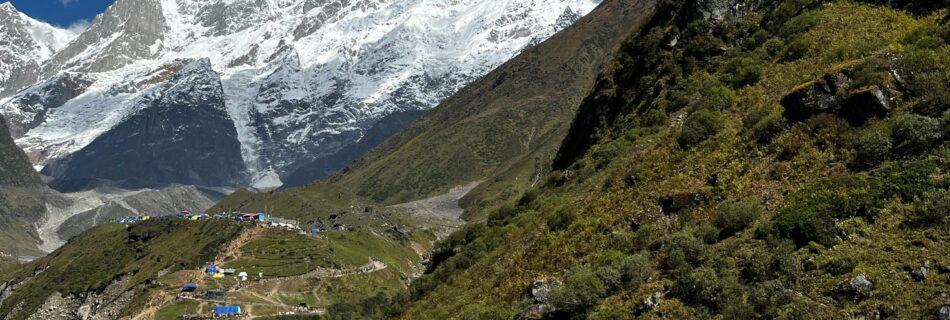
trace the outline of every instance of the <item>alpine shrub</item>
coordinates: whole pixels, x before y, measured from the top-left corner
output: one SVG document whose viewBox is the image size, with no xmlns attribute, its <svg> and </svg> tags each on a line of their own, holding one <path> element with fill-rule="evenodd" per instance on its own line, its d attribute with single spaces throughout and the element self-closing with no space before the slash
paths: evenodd
<svg viewBox="0 0 950 320">
<path fill-rule="evenodd" d="M 724 239 L 729 237 L 751 225 L 762 212 L 762 208 L 757 201 L 751 200 L 722 204 L 713 220 L 713 224 L 720 229 L 719 238 Z"/>
<path fill-rule="evenodd" d="M 680 146 L 686 150 L 704 141 L 718 133 L 723 128 L 723 120 L 721 114 L 717 111 L 713 111 L 706 109 L 701 109 L 688 117 L 677 140 Z"/>
</svg>

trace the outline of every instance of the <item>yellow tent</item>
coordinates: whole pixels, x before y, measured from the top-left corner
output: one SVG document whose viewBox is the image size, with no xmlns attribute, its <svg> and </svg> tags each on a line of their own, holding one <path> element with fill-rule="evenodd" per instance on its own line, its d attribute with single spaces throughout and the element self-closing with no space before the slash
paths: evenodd
<svg viewBox="0 0 950 320">
<path fill-rule="evenodd" d="M 221 273 L 217 273 L 213 275 L 212 278 L 222 278 L 225 276 Z"/>
</svg>

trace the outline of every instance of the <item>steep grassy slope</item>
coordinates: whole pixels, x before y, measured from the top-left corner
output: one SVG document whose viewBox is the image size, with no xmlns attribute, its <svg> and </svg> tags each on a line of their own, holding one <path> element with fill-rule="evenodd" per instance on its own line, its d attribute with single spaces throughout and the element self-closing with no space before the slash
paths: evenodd
<svg viewBox="0 0 950 320">
<path fill-rule="evenodd" d="M 632 38 L 604 72 L 579 112 L 554 164 L 559 170 L 549 175 L 541 188 L 525 193 L 515 205 L 492 211 L 485 225 L 473 226 L 439 245 L 428 274 L 413 282 L 410 301 L 401 316 L 408 319 L 556 318 L 625 319 L 750 319 L 935 318 L 939 309 L 946 304 L 950 244 L 948 173 L 950 169 L 950 96 L 950 28 L 945 4 L 926 1 L 889 1 L 890 6 L 842 1 L 679 1 L 666 1 L 645 30 Z"/>
<path fill-rule="evenodd" d="M 113 318 L 121 314 L 130 315 L 144 307 L 148 292 L 160 272 L 171 272 L 183 269 L 198 269 L 216 256 L 220 246 L 237 235 L 241 229 L 239 225 L 224 221 L 197 222 L 157 219 L 129 227 L 121 224 L 108 224 L 99 226 L 74 239 L 58 250 L 23 267 L 12 273 L 0 275 L 0 291 L 4 292 L 0 305 L 0 315 L 6 319 L 25 319 L 29 317 L 48 301 L 55 301 L 50 296 L 57 293 L 69 301 L 53 312 L 59 313 L 76 313 L 79 304 L 91 305 L 91 314 L 99 314 L 115 306 Z M 77 309 L 69 309 L 74 304 Z"/>
<path fill-rule="evenodd" d="M 217 208 L 240 206 L 249 209 L 260 209 L 266 204 L 294 197 L 300 209 L 321 205 L 315 202 L 305 206 L 309 194 L 327 194 L 324 188 L 330 185 L 341 187 L 370 202 L 393 204 L 443 193 L 452 187 L 482 180 L 486 183 L 472 193 L 472 197 L 496 198 L 512 184 L 518 187 L 511 194 L 535 182 L 550 162 L 580 101 L 587 93 L 601 65 L 611 57 L 626 36 L 652 14 L 658 0 L 608 0 L 574 25 L 535 47 L 528 49 L 491 73 L 461 91 L 339 173 L 323 183 L 280 191 L 270 198 L 239 193 Z"/>
</svg>

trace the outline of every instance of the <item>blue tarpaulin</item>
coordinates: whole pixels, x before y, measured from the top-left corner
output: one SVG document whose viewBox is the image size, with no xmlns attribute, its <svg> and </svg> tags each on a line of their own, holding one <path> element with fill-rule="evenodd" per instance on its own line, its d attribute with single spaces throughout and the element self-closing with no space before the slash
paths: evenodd
<svg viewBox="0 0 950 320">
<path fill-rule="evenodd" d="M 187 283 L 182 286 L 182 291 L 195 291 L 198 287 L 198 285 L 194 283 Z"/>
<path fill-rule="evenodd" d="M 241 313 L 240 308 L 239 306 L 216 306 L 214 309 L 214 314 L 217 315 L 236 315 Z"/>
<path fill-rule="evenodd" d="M 321 231 L 320 228 L 311 228 L 311 232 L 312 234 L 316 234 L 320 232 Z"/>
<path fill-rule="evenodd" d="M 213 274 L 218 273 L 219 270 L 218 267 L 211 265 L 207 265 L 205 271 L 208 274 Z"/>
</svg>

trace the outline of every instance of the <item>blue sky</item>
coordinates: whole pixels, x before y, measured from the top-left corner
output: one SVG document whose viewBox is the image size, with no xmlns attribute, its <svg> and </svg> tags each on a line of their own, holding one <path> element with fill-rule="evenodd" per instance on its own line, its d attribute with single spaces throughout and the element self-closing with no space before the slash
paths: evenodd
<svg viewBox="0 0 950 320">
<path fill-rule="evenodd" d="M 36 19 L 45 21 L 51 24 L 62 27 L 79 26 L 90 21 L 98 14 L 105 11 L 106 8 L 114 2 L 114 0 L 0 0 L 0 3 L 5 2 L 10 2 L 20 11 Z"/>
</svg>

